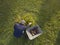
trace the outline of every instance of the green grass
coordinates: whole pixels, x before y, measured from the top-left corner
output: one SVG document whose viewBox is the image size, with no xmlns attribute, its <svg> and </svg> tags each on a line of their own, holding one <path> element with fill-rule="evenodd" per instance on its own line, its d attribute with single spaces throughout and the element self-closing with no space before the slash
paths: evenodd
<svg viewBox="0 0 60 45">
<path fill-rule="evenodd" d="M 0 0 L 0 45 L 60 45 L 60 35 L 59 37 L 60 33 L 60 0 Z M 16 39 L 13 35 L 13 31 L 14 31 L 13 27 L 16 21 L 20 21 L 22 17 L 23 19 L 25 15 L 26 16 L 27 15 L 28 17 L 32 17 L 32 19 L 31 19 L 33 23 L 36 22 L 41 28 L 43 32 L 43 34 L 35 39 L 31 41 L 29 39 L 25 39 L 25 37 L 24 36 L 18 39 Z M 29 19 L 30 21 L 30 18 Z"/>
</svg>

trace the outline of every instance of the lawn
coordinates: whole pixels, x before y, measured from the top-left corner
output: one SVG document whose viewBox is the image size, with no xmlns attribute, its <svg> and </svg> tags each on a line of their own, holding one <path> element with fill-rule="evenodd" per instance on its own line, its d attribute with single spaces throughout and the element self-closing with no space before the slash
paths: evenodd
<svg viewBox="0 0 60 45">
<path fill-rule="evenodd" d="M 60 45 L 60 0 L 0 0 L 0 45 Z M 41 28 L 43 32 L 43 34 L 35 39 L 31 41 L 30 40 L 25 38 L 24 36 L 18 39 L 16 39 L 13 35 L 14 28 L 13 27 L 15 23 L 15 22 L 19 21 L 18 22 L 22 19 L 28 20 L 26 19 L 32 20 L 33 24 L 36 24 L 34 23 L 38 24 Z"/>
</svg>

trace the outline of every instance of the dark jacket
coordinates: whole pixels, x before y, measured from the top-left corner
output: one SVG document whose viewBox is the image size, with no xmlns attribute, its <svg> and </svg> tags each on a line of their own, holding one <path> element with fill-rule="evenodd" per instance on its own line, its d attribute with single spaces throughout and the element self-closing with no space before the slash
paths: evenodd
<svg viewBox="0 0 60 45">
<path fill-rule="evenodd" d="M 26 30 L 26 26 L 24 26 L 24 25 L 20 23 L 16 23 L 14 26 L 14 36 L 17 37 L 17 38 L 22 36 L 23 35 L 23 31 Z"/>
</svg>

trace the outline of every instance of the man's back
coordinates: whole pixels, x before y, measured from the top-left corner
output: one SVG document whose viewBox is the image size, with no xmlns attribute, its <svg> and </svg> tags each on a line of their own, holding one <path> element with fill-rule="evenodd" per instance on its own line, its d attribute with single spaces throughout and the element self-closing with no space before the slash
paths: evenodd
<svg viewBox="0 0 60 45">
<path fill-rule="evenodd" d="M 23 31 L 26 29 L 26 25 L 25 27 L 24 25 L 20 23 L 16 23 L 14 26 L 14 36 L 17 37 L 17 38 L 22 36 L 23 35 Z"/>
</svg>

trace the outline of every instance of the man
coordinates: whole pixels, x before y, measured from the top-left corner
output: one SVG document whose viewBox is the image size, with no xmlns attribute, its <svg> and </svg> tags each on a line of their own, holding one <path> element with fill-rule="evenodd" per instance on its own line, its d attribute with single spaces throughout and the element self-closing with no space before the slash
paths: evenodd
<svg viewBox="0 0 60 45">
<path fill-rule="evenodd" d="M 16 23 L 14 26 L 14 36 L 17 38 L 21 37 L 24 33 L 24 30 L 26 30 L 26 26 L 24 24 L 26 23 L 25 20 L 22 20 L 21 23 Z"/>
<path fill-rule="evenodd" d="M 26 35 L 26 29 L 30 27 L 32 23 L 31 22 L 25 26 L 25 22 L 26 24 L 25 20 L 23 20 L 19 23 L 16 23 L 14 26 L 14 36 L 17 38 L 21 37 L 23 34 Z"/>
</svg>

